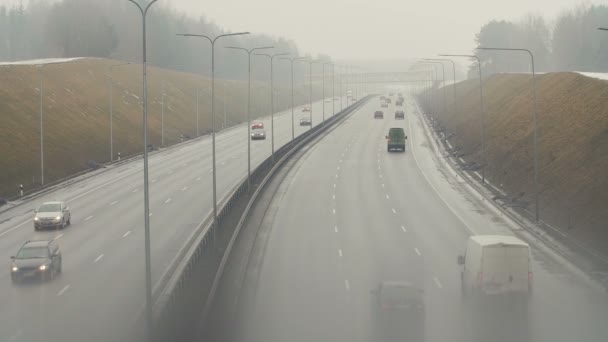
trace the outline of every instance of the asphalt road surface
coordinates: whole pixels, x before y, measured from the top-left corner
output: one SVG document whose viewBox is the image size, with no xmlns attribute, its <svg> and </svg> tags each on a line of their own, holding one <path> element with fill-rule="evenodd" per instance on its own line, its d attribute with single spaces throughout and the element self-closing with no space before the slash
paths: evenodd
<svg viewBox="0 0 608 342">
<path fill-rule="evenodd" d="M 119 166 L 111 167 L 108 171 L 78 183 L 64 187 L 0 214 L 0 260 L 4 260 L 6 267 L 0 274 L 0 341 L 65 341 L 70 342 L 93 341 L 129 341 L 140 332 L 139 318 L 144 309 L 145 291 L 144 271 L 143 162 L 138 160 Z M 156 284 L 196 227 L 212 211 L 211 138 L 205 137 L 200 140 L 150 154 L 150 199 L 152 266 L 152 282 Z M 63 254 L 63 273 L 53 281 L 12 284 L 10 277 L 10 256 L 15 254 L 24 241 L 57 238 Z M 219 200 L 247 175 L 247 124 L 218 133 L 216 137 L 217 155 L 217 191 Z M 63 230 L 34 232 L 32 209 L 47 200 L 63 200 L 68 202 L 72 212 L 72 225 Z M 275 116 L 275 145 L 277 149 L 291 139 L 291 109 Z M 251 142 L 252 170 L 271 153 L 270 118 L 264 120 L 268 139 Z M 300 134 L 310 128 L 299 126 L 299 118 L 309 116 L 298 107 L 295 112 L 295 135 Z M 322 116 L 322 106 L 320 102 L 313 107 L 313 125 L 320 124 Z M 332 102 L 325 103 L 325 116 L 332 115 Z M 336 101 L 336 112 L 340 107 L 340 101 Z"/>
<path fill-rule="evenodd" d="M 261 261 L 249 265 L 249 272 L 255 272 L 259 277 L 244 286 L 255 288 L 251 306 L 246 308 L 239 330 L 242 342 L 381 341 L 370 291 L 384 280 L 408 281 L 423 290 L 426 313 L 422 328 L 427 341 L 489 341 L 533 341 L 556 342 L 608 340 L 608 295 L 562 259 L 543 248 L 533 248 L 534 291 L 524 310 L 517 311 L 509 302 L 481 313 L 471 309 L 461 297 L 460 268 L 456 262 L 457 255 L 463 254 L 467 237 L 472 234 L 513 234 L 512 227 L 446 171 L 433 151 L 415 104 L 411 97 L 406 97 L 406 120 L 393 120 L 394 102 L 385 112 L 385 119 L 373 119 L 373 112 L 381 107 L 378 98 L 370 101 L 325 138 L 313 146 L 294 166 L 277 191 L 261 224 L 264 241 L 256 241 L 254 248 Z M 387 153 L 385 137 L 390 127 L 403 127 L 409 137 L 405 153 Z M 410 341 L 406 332 L 399 341 Z"/>
</svg>

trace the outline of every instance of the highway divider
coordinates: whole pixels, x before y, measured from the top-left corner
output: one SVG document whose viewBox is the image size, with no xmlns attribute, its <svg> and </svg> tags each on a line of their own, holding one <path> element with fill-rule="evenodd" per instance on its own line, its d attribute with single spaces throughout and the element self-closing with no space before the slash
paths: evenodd
<svg viewBox="0 0 608 342">
<path fill-rule="evenodd" d="M 252 205 L 265 184 L 286 159 L 312 139 L 323 133 L 342 118 L 355 111 L 365 104 L 373 96 L 368 96 L 330 117 L 323 123 L 317 125 L 275 151 L 274 162 L 271 155 L 251 172 L 251 189 L 245 176 L 218 204 L 218 223 L 214 227 L 212 214 L 208 215 L 178 254 L 170 270 L 161 279 L 154 291 L 153 320 L 154 318 L 153 337 L 154 341 L 191 341 L 199 323 L 207 317 L 216 294 L 218 285 L 224 272 L 224 268 L 236 239 Z"/>
</svg>

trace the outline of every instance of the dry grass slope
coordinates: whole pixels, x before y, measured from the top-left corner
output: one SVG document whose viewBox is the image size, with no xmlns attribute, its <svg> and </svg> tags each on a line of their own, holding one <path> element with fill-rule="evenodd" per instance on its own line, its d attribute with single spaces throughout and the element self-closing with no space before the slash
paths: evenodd
<svg viewBox="0 0 608 342">
<path fill-rule="evenodd" d="M 608 252 L 608 230 L 605 223 L 608 219 L 608 82 L 590 78 L 574 73 L 550 73 L 537 76 L 539 138 L 539 168 L 541 195 L 541 218 L 596 247 Z M 532 85 L 530 75 L 512 74 L 498 74 L 484 80 L 484 98 L 486 102 L 486 116 L 487 176 L 493 184 L 502 186 L 510 195 L 525 192 L 525 198 L 532 201 L 533 189 L 533 118 Z M 464 159 L 484 164 L 481 156 L 480 113 L 478 80 L 471 80 L 456 84 L 458 111 L 452 113 L 452 87 L 448 87 L 448 112 L 439 111 L 434 115 L 448 131 L 455 134 L 450 140 L 465 153 Z"/>
<path fill-rule="evenodd" d="M 75 62 L 47 65 L 42 67 L 45 153 L 45 183 L 62 178 L 86 169 L 86 161 L 93 160 L 102 163 L 108 162 L 110 158 L 109 135 L 109 67 L 120 62 L 114 60 L 87 58 Z M 8 197 L 17 193 L 18 184 L 24 184 L 27 190 L 40 185 L 40 98 L 38 90 L 41 78 L 40 68 L 35 66 L 1 66 L 0 97 L 0 196 Z M 182 134 L 196 137 L 196 88 L 200 89 L 199 102 L 199 129 L 201 134 L 210 130 L 210 79 L 192 74 L 149 67 L 149 136 L 152 144 L 161 145 L 161 100 L 163 79 L 165 83 L 165 146 L 179 141 Z M 114 154 L 120 153 L 124 157 L 141 152 L 143 147 L 142 128 L 141 65 L 126 65 L 113 68 L 113 108 Z M 224 98 L 226 98 L 227 126 L 246 121 L 246 82 L 216 80 L 216 122 L 223 123 Z M 252 88 L 252 112 L 257 116 L 268 114 L 269 90 L 267 84 L 254 84 Z M 290 89 L 277 86 L 281 102 L 276 103 L 276 109 L 287 108 Z M 296 85 L 296 105 L 308 100 L 308 88 Z"/>
</svg>

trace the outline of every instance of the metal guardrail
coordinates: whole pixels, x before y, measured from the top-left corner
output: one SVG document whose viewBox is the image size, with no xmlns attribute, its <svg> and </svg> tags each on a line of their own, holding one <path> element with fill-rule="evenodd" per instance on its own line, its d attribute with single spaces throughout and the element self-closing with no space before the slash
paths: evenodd
<svg viewBox="0 0 608 342">
<path fill-rule="evenodd" d="M 317 125 L 275 151 L 275 160 L 280 161 L 274 164 L 271 155 L 252 171 L 252 184 L 258 188 L 249 198 L 237 224 L 233 227 L 228 227 L 223 224 L 235 213 L 233 211 L 243 197 L 250 195 L 246 178 L 236 187 L 224 197 L 218 206 L 218 219 L 217 226 L 213 225 L 212 216 L 208 216 L 200 225 L 197 234 L 182 255 L 174 270 L 159 291 L 153 307 L 154 327 L 154 338 L 158 341 L 186 341 L 190 329 L 200 321 L 200 317 L 208 314 L 226 263 L 236 238 L 253 202 L 261 188 L 285 159 L 311 139 L 330 127 L 340 118 L 354 111 L 367 102 L 368 96 L 329 118 L 322 124 Z M 216 237 L 215 244 L 212 236 Z"/>
<path fill-rule="evenodd" d="M 531 212 L 527 210 L 525 206 L 516 206 L 500 203 L 493 198 L 501 194 L 487 186 L 482 185 L 479 181 L 474 180 L 474 172 L 469 171 L 459 167 L 458 161 L 448 156 L 444 156 L 447 163 L 472 187 L 491 203 L 494 203 L 496 208 L 505 215 L 515 222 L 531 235 L 553 250 L 555 252 L 568 260 L 595 279 L 599 280 L 606 283 L 604 272 L 598 272 L 597 269 L 608 270 L 608 258 L 591 247 L 584 245 L 555 228 L 541 220 L 539 223 L 533 223 L 533 216 Z M 431 130 L 431 134 L 435 135 L 435 140 L 442 142 L 445 149 L 449 148 L 446 144 L 447 140 L 438 136 L 439 130 Z M 420 111 L 422 118 L 426 121 L 425 125 L 430 128 L 433 126 L 428 115 Z M 494 197 L 488 197 L 484 192 L 479 189 L 480 187 L 489 192 Z"/>
</svg>

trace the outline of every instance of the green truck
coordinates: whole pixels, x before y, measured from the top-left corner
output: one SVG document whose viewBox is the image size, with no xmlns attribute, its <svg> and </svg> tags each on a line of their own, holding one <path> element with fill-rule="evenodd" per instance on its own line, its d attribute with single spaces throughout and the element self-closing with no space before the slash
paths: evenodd
<svg viewBox="0 0 608 342">
<path fill-rule="evenodd" d="M 407 137 L 405 133 L 403 128 L 390 128 L 387 137 L 386 135 L 387 143 L 387 151 L 389 152 L 393 150 L 399 150 L 405 153 L 405 144 Z"/>
</svg>

